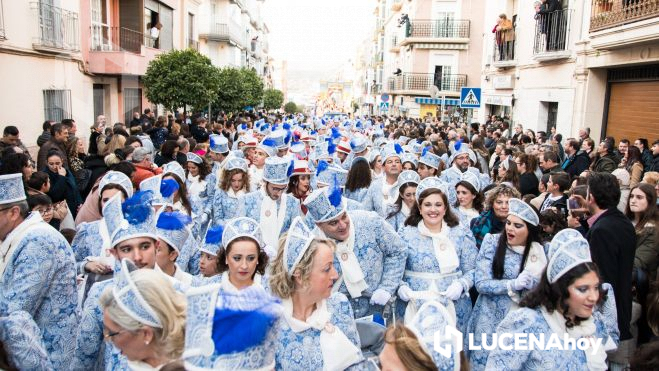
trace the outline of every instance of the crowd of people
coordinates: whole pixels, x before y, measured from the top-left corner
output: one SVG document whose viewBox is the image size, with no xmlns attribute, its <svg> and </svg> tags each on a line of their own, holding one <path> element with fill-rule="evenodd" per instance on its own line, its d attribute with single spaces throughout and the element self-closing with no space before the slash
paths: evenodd
<svg viewBox="0 0 659 371">
<path fill-rule="evenodd" d="M 377 116 L 335 120 L 318 117 L 247 112 L 208 118 L 202 115 L 157 117 L 148 109 L 128 123 L 109 124 L 100 115 L 87 133 L 82 133 L 74 120 L 46 121 L 33 154 L 22 144 L 18 127 L 5 126 L 0 145 L 0 368 L 10 370 L 195 370 L 200 369 L 281 370 L 447 370 L 536 369 L 643 370 L 659 368 L 659 296 L 655 285 L 659 266 L 659 139 L 606 137 L 597 144 L 583 127 L 574 138 L 557 132 L 536 132 L 492 115 L 484 124 L 448 124 L 429 119 Z M 550 335 L 585 344 L 584 348 L 510 350 L 494 340 L 502 334 Z M 463 344 L 450 335 L 450 327 L 462 333 Z M 450 344 L 448 357 L 438 348 Z"/>
</svg>

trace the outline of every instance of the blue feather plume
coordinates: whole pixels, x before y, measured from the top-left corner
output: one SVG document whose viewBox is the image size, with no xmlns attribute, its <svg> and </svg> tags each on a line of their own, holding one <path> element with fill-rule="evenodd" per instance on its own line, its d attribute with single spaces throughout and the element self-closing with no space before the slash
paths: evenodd
<svg viewBox="0 0 659 371">
<path fill-rule="evenodd" d="M 423 143 L 424 139 L 422 138 L 418 138 L 417 137 L 416 142 L 419 144 Z"/>
<path fill-rule="evenodd" d="M 188 224 L 192 222 L 191 217 L 183 213 L 179 212 L 164 212 L 159 215 L 156 227 L 161 229 L 168 230 L 180 230 L 184 228 Z"/>
<path fill-rule="evenodd" d="M 122 203 L 122 211 L 126 220 L 133 225 L 140 224 L 147 220 L 152 211 L 151 204 L 152 192 L 146 191 L 139 191 Z"/>
<path fill-rule="evenodd" d="M 270 147 L 275 147 L 276 145 L 276 141 L 274 139 L 270 138 L 266 138 L 261 144 Z"/>
<path fill-rule="evenodd" d="M 215 309 L 212 327 L 212 337 L 215 347 L 214 354 L 223 355 L 246 351 L 263 343 L 279 317 L 278 302 L 262 290 L 259 291 L 255 288 L 248 288 L 237 293 L 221 292 L 218 299 L 219 307 Z"/>
<path fill-rule="evenodd" d="M 454 148 L 456 152 L 459 151 L 462 145 L 462 141 L 463 140 L 459 139 L 455 142 L 454 147 Z"/>
<path fill-rule="evenodd" d="M 342 197 L 342 193 L 340 185 L 336 175 L 334 175 L 333 186 L 332 190 L 328 196 L 328 198 L 330 202 L 334 207 L 338 207 L 340 205 Z"/>
<path fill-rule="evenodd" d="M 403 151 L 403 150 L 400 144 L 399 143 L 395 143 L 394 146 L 395 152 L 400 155 Z"/>
<path fill-rule="evenodd" d="M 291 128 L 291 126 L 288 122 L 283 124 L 283 129 L 286 130 L 290 130 Z"/>
<path fill-rule="evenodd" d="M 286 135 L 284 139 L 284 142 L 287 144 L 289 144 L 291 140 L 292 136 L 292 132 L 289 130 L 287 130 Z"/>
<path fill-rule="evenodd" d="M 210 147 L 213 148 L 216 146 L 216 141 L 215 143 L 214 137 L 211 136 L 210 139 Z"/>
<path fill-rule="evenodd" d="M 209 228 L 206 234 L 205 241 L 206 244 L 218 244 L 221 242 L 223 234 L 223 227 L 222 225 L 219 225 Z"/>
<path fill-rule="evenodd" d="M 260 126 L 259 130 L 263 132 L 268 130 L 269 128 L 269 124 L 265 123 L 264 123 Z"/>
<path fill-rule="evenodd" d="M 353 138 L 350 142 L 350 146 L 353 151 L 357 145 L 354 140 Z"/>
<path fill-rule="evenodd" d="M 312 134 L 312 136 L 317 134 L 317 131 L 316 130 L 312 130 L 310 133 L 311 136 Z"/>
<path fill-rule="evenodd" d="M 426 146 L 423 150 L 421 156 L 422 157 L 426 155 L 428 151 L 432 149 L 432 147 L 430 146 Z"/>
<path fill-rule="evenodd" d="M 328 168 L 329 164 L 324 160 L 320 160 L 318 163 L 316 171 L 316 176 L 317 176 Z"/>
<path fill-rule="evenodd" d="M 294 171 L 294 162 L 295 161 L 291 160 L 287 169 L 287 177 L 291 177 Z"/>
<path fill-rule="evenodd" d="M 172 194 L 178 190 L 179 190 L 179 185 L 177 181 L 173 179 L 164 179 L 161 181 L 160 190 L 162 196 L 166 198 L 171 196 Z"/>
<path fill-rule="evenodd" d="M 341 135 L 339 129 L 336 127 L 332 127 L 331 131 L 332 135 L 331 135 L 333 139 L 336 139 L 341 137 Z"/>
<path fill-rule="evenodd" d="M 334 143 L 330 142 L 328 144 L 328 152 L 331 156 L 332 155 L 336 152 L 336 145 Z"/>
</svg>

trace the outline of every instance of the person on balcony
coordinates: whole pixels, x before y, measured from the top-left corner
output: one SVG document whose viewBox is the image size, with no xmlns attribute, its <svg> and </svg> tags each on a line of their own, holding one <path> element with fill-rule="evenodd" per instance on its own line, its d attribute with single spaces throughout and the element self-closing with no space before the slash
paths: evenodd
<svg viewBox="0 0 659 371">
<path fill-rule="evenodd" d="M 515 34 L 512 21 L 507 18 L 506 14 L 501 13 L 499 16 L 497 23 L 491 32 L 495 34 L 495 39 L 499 52 L 499 61 L 511 60 L 514 59 L 514 50 L 513 46 L 515 38 Z"/>
</svg>

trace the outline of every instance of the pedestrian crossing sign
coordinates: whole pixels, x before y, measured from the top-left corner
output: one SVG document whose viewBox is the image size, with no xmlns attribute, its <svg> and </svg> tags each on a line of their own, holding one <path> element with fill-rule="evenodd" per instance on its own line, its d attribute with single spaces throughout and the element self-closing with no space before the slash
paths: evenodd
<svg viewBox="0 0 659 371">
<path fill-rule="evenodd" d="M 389 107 L 389 103 L 387 102 L 380 102 L 380 110 L 383 111 L 388 111 Z"/>
<path fill-rule="evenodd" d="M 461 89 L 460 106 L 463 108 L 480 108 L 481 104 L 481 88 L 463 87 Z"/>
</svg>

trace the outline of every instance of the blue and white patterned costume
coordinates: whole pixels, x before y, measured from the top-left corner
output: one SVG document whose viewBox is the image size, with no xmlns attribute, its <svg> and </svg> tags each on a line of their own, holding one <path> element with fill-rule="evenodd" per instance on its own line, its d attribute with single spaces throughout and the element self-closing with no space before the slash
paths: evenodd
<svg viewBox="0 0 659 371">
<path fill-rule="evenodd" d="M 562 350 L 543 350 L 539 349 L 506 351 L 497 347 L 492 351 L 487 359 L 486 369 L 492 370 L 587 370 L 587 363 L 585 351 L 577 349 L 573 350 L 568 349 Z M 497 328 L 497 334 L 533 334 L 537 336 L 544 333 L 546 337 L 554 333 L 541 312 L 540 308 L 521 308 L 509 313 Z M 595 337 L 602 339 L 602 347 L 607 342 L 608 334 L 600 313 L 594 311 L 593 318 L 596 328 Z M 559 334 L 561 341 L 563 340 L 563 334 Z"/>
<path fill-rule="evenodd" d="M 5 352 L 11 365 L 20 370 L 53 370 L 54 368 L 51 362 L 43 341 L 42 332 L 32 318 L 29 313 L 19 310 L 7 315 L 0 316 L 0 340 L 4 347 Z"/>
<path fill-rule="evenodd" d="M 402 209 L 397 212 L 393 215 L 389 217 L 389 214 L 392 210 L 393 207 L 390 207 L 386 216 L 386 221 L 392 226 L 395 231 L 400 231 L 400 229 L 404 227 L 405 220 L 406 220 L 408 216 L 403 213 Z"/>
<path fill-rule="evenodd" d="M 191 233 L 181 249 L 179 256 L 176 261 L 178 266 L 185 271 L 193 275 L 199 274 L 199 263 L 201 256 L 198 247 L 198 242 Z"/>
<path fill-rule="evenodd" d="M 262 191 L 253 191 L 239 198 L 238 203 L 238 216 L 245 216 L 253 219 L 259 221 L 260 219 L 261 205 L 264 195 Z M 286 215 L 280 233 L 285 233 L 288 229 L 293 219 L 300 214 L 300 208 L 297 199 L 291 195 L 287 195 L 286 200 Z M 277 211 L 279 211 L 281 204 L 281 199 L 276 201 L 277 205 Z"/>
<path fill-rule="evenodd" d="M 225 220 L 234 218 L 238 216 L 238 203 L 239 198 L 230 196 L 227 192 L 219 188 L 218 188 L 210 202 L 207 209 L 209 212 L 211 222 L 211 226 L 222 225 L 225 221 Z"/>
<path fill-rule="evenodd" d="M 488 334 L 488 341 L 492 341 L 491 336 L 495 331 L 497 327 L 507 314 L 513 302 L 508 293 L 508 282 L 518 277 L 523 256 L 508 248 L 506 249 L 503 275 L 501 279 L 493 279 L 492 265 L 500 234 L 487 234 L 483 241 L 476 261 L 475 280 L 475 287 L 480 294 L 472 311 L 466 332 L 474 334 L 474 345 L 480 345 L 481 334 Z M 469 359 L 472 370 L 481 370 L 485 368 L 489 351 L 484 350 L 469 351 Z"/>
<path fill-rule="evenodd" d="M 364 199 L 365 198 L 369 188 L 359 188 L 358 190 L 352 191 L 346 189 L 344 192 L 344 197 L 354 200 L 360 203 L 363 203 Z"/>
<path fill-rule="evenodd" d="M 320 346 L 320 339 L 321 331 L 311 328 L 298 333 L 294 332 L 285 319 L 281 318 L 277 325 L 276 353 L 275 358 L 276 370 L 323 370 L 323 358 Z M 355 346 L 360 347 L 360 342 L 350 303 L 342 293 L 335 293 L 326 300 L 327 308 L 331 315 L 330 323 L 342 331 L 345 335 Z M 362 362 L 349 367 L 348 370 L 366 370 L 366 365 Z"/>
<path fill-rule="evenodd" d="M 459 268 L 452 274 L 444 275 L 439 273 L 440 269 L 435 253 L 431 237 L 421 235 L 417 226 L 407 226 L 399 230 L 399 235 L 408 247 L 408 253 L 402 285 L 407 285 L 414 291 L 429 291 L 433 283 L 438 292 L 445 291 L 453 281 L 458 280 L 462 285 L 464 289 L 463 293 L 467 293 L 473 285 L 476 259 L 478 253 L 472 233 L 467 227 L 460 224 L 454 227 L 449 227 L 448 236 L 455 248 L 459 261 Z M 454 302 L 458 329 L 464 333 L 471 313 L 471 301 L 468 295 L 464 295 Z M 416 273 L 437 275 L 437 279 L 429 279 L 415 276 Z"/>
<path fill-rule="evenodd" d="M 72 249 L 61 234 L 42 220 L 39 213 L 32 213 L 7 236 L 4 242 L 15 241 L 13 252 L 7 257 L 7 265 L 0 281 L 0 300 L 6 305 L 8 314 L 18 311 L 24 311 L 30 314 L 41 331 L 45 347 L 54 368 L 59 370 L 68 369 L 73 355 L 73 349 L 77 324 L 77 296 L 75 259 Z"/>
<path fill-rule="evenodd" d="M 368 286 L 367 292 L 372 293 L 378 289 L 382 289 L 393 295 L 400 283 L 405 267 L 408 252 L 407 246 L 400 238 L 389 224 L 372 212 L 356 210 L 358 211 L 346 211 L 351 220 L 351 227 L 355 233 L 354 251 Z M 350 298 L 356 318 L 366 316 L 377 312 L 381 307 L 370 305 L 368 297 L 363 296 L 356 298 Z M 338 291 L 348 295 L 348 290 L 345 283 L 342 283 Z M 339 258 L 335 256 L 335 267 L 341 276 L 341 266 L 339 262 Z M 317 227 L 314 232 L 321 233 Z"/>
<path fill-rule="evenodd" d="M 384 198 L 383 191 L 384 182 L 386 181 L 386 177 L 384 176 L 377 179 L 372 182 L 362 202 L 366 210 L 375 212 L 382 217 L 386 217 L 387 208 L 385 208 L 383 202 Z M 390 193 L 389 191 L 386 199 L 390 201 L 389 204 L 394 203 L 398 195 L 396 183 L 391 188 Z"/>
<path fill-rule="evenodd" d="M 84 274 L 84 266 L 88 261 L 84 258 L 91 257 L 98 257 L 103 246 L 103 239 L 101 238 L 100 229 L 105 227 L 105 223 L 103 219 L 87 223 L 81 223 L 77 228 L 76 234 L 71 244 L 75 257 L 76 263 L 76 267 L 78 274 Z"/>
</svg>

